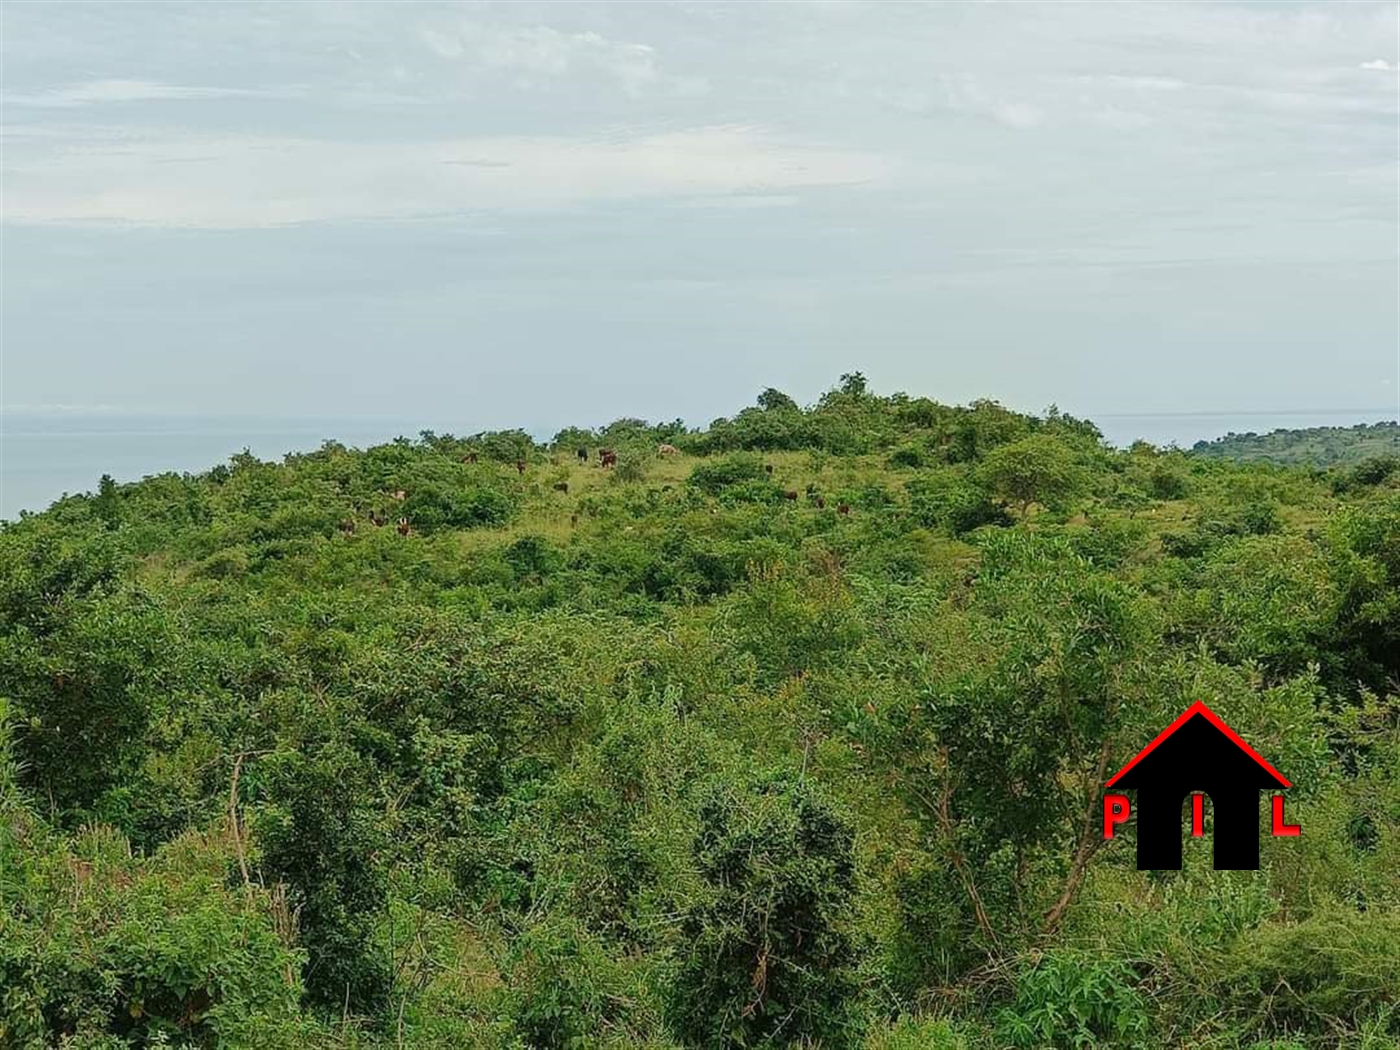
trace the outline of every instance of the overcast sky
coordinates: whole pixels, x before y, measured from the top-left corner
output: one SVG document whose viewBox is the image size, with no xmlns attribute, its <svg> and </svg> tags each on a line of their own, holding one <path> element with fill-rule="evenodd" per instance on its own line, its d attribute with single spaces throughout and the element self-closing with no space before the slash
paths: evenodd
<svg viewBox="0 0 1400 1050">
<path fill-rule="evenodd" d="M 806 402 L 853 368 L 876 385 L 956 402 L 987 395 L 1030 410 L 1052 403 L 1079 413 L 1384 408 L 1397 404 L 1400 336 L 1397 314 L 1397 4 L 733 4 L 9 3 L 3 11 L 3 403 L 338 417 L 360 414 L 459 421 L 461 428 L 605 421 L 623 413 L 704 423 L 774 384 Z"/>
</svg>

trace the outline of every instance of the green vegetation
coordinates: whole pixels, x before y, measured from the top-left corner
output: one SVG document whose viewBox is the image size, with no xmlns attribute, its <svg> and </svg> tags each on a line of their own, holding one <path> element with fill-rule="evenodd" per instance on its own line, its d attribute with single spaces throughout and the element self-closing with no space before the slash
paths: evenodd
<svg viewBox="0 0 1400 1050">
<path fill-rule="evenodd" d="M 1191 450 L 1193 455 L 1250 462 L 1260 461 L 1286 465 L 1307 465 L 1326 467 L 1342 464 L 1354 464 L 1383 457 L 1400 461 L 1400 422 L 1390 421 L 1344 427 L 1322 427 L 1295 429 L 1277 429 L 1267 434 L 1231 434 L 1209 441 L 1198 441 Z"/>
<path fill-rule="evenodd" d="M 807 410 L 779 391 L 701 431 L 628 419 L 538 446 L 524 434 L 432 435 L 357 452 L 335 444 L 273 464 L 242 455 L 200 476 L 163 475 L 67 499 L 0 531 L 0 1045 L 22 1047 L 819 1047 L 1395 1047 L 1400 1029 L 1400 472 L 1378 462 L 1321 473 L 1152 449 L 1110 450 L 1085 420 L 873 394 L 857 372 Z M 1304 836 L 1264 840 L 1260 872 L 1214 872 L 1208 840 L 1188 840 L 1182 872 L 1137 872 L 1130 828 L 1105 844 L 1099 826 L 1102 781 L 1192 701 L 1204 700 L 1293 780 L 1287 811 Z M 617 469 L 598 467 L 598 446 L 617 449 Z"/>
</svg>

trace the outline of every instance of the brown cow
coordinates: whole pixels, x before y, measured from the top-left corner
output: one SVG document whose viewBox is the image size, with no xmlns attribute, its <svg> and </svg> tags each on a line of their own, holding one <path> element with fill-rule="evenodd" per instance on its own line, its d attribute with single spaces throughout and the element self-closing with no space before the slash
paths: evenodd
<svg viewBox="0 0 1400 1050">
<path fill-rule="evenodd" d="M 618 457 L 615 449 L 599 449 L 600 466 L 604 468 L 616 466 Z"/>
<path fill-rule="evenodd" d="M 799 496 L 798 492 L 794 490 L 788 490 L 783 492 L 783 498 L 787 501 L 795 502 L 798 500 Z"/>
<path fill-rule="evenodd" d="M 525 473 L 527 465 L 523 459 L 518 459 L 516 462 L 516 467 L 518 474 L 522 475 Z"/>
<path fill-rule="evenodd" d="M 562 493 L 567 494 L 569 490 L 568 482 L 561 482 L 553 485 L 553 490 Z"/>
<path fill-rule="evenodd" d="M 819 509 L 824 509 L 826 505 L 824 498 L 820 496 L 816 496 L 813 501 L 816 508 Z"/>
<path fill-rule="evenodd" d="M 837 510 L 838 514 L 843 515 L 849 515 L 851 510 L 850 505 L 843 502 L 838 505 Z"/>
<path fill-rule="evenodd" d="M 342 534 L 349 536 L 355 534 L 355 522 L 353 518 L 346 518 L 341 521 L 339 525 L 339 529 Z"/>
<path fill-rule="evenodd" d="M 476 464 L 478 461 L 478 453 L 472 452 L 462 457 L 461 462 L 467 464 Z"/>
<path fill-rule="evenodd" d="M 400 517 L 397 522 L 397 531 L 400 536 L 407 536 L 411 535 L 413 531 L 408 519 L 405 517 Z"/>
<path fill-rule="evenodd" d="M 369 516 L 371 523 L 377 527 L 382 527 L 387 524 L 387 516 L 376 512 L 371 512 Z"/>
</svg>

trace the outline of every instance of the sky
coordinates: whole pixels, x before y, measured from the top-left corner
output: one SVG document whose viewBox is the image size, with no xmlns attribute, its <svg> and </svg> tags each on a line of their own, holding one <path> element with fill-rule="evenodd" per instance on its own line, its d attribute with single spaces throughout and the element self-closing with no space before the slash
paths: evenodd
<svg viewBox="0 0 1400 1050">
<path fill-rule="evenodd" d="M 373 3 L 8 3 L 0 7 L 3 108 L 3 403 L 10 412 L 41 409 L 419 419 L 462 431 L 604 422 L 625 414 L 703 424 L 773 386 L 811 402 L 843 372 L 861 369 L 875 387 L 956 402 L 989 396 L 1028 411 L 1054 404 L 1078 414 L 1391 411 L 1400 399 L 1400 316 L 1397 304 L 1400 25 L 1396 3 L 966 3 L 493 4 Z"/>
</svg>

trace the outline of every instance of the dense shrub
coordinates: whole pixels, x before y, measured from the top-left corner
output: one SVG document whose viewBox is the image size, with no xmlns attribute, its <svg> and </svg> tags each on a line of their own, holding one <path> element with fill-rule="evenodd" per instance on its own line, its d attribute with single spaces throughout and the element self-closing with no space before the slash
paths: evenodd
<svg viewBox="0 0 1400 1050">
<path fill-rule="evenodd" d="M 767 479 L 762 458 L 751 454 L 735 454 L 698 465 L 687 478 L 687 484 L 707 494 L 717 496 L 734 487 L 754 483 L 765 483 Z"/>
<path fill-rule="evenodd" d="M 513 498 L 496 488 L 482 487 L 459 491 L 436 487 L 422 487 L 412 492 L 402 506 L 402 512 L 416 528 L 426 532 L 446 528 L 471 528 L 503 524 L 510 519 L 515 509 Z"/>
<path fill-rule="evenodd" d="M 0 1045 L 112 1050 L 141 1047 L 639 1047 L 1101 1048 L 1394 1047 L 1400 895 L 1400 503 L 1385 464 L 1317 472 L 1136 446 L 1114 451 L 1085 420 L 875 393 L 855 371 L 808 407 L 771 388 L 752 407 L 702 430 L 635 419 L 561 431 L 550 451 L 511 431 L 462 438 L 429 432 L 361 451 L 336 443 L 269 463 L 244 453 L 205 473 L 106 483 L 0 528 Z M 1136 872 L 1130 826 L 1112 842 L 1100 837 L 1103 781 L 1194 700 L 1204 700 L 1294 782 L 1286 803 L 1303 836 L 1263 840 L 1259 872 L 1214 872 L 1207 843 L 1188 840 L 1181 872 Z M 619 451 L 619 471 L 597 467 L 599 445 Z M 660 440 L 689 454 L 659 458 Z"/>
<path fill-rule="evenodd" d="M 781 1037 L 787 1044 L 821 1040 L 825 1046 L 838 1047 L 856 1043 L 851 1007 L 854 949 L 848 930 L 854 887 L 854 832 L 849 822 L 807 782 L 784 775 L 767 775 L 735 783 L 720 781 L 710 786 L 700 801 L 695 860 L 707 889 L 684 920 L 685 956 L 670 997 L 672 1022 L 693 1043 L 704 1046 L 755 1045 Z"/>
</svg>

